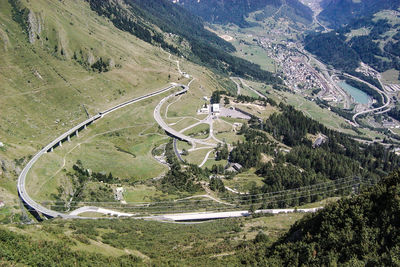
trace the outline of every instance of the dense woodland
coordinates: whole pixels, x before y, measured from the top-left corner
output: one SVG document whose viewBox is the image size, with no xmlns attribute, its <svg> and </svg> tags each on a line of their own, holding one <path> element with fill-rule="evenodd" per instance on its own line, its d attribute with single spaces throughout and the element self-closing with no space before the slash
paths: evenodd
<svg viewBox="0 0 400 267">
<path fill-rule="evenodd" d="M 224 24 L 232 23 L 237 25 L 240 27 L 249 27 L 254 25 L 254 23 L 248 22 L 246 19 L 251 12 L 263 10 L 264 11 L 257 14 L 257 19 L 261 20 L 271 15 L 269 11 L 273 11 L 273 13 L 282 6 L 293 13 L 289 18 L 298 17 L 309 24 L 312 20 L 312 10 L 297 0 L 254 0 L 250 1 L 242 0 L 230 0 L 226 1 L 214 0 L 209 1 L 187 0 L 180 0 L 179 3 L 185 8 L 191 12 L 203 18 L 205 21 L 213 23 Z"/>
<path fill-rule="evenodd" d="M 265 134 L 261 132 L 247 127 L 247 125 L 244 125 L 239 133 L 245 135 L 246 141 L 244 142 L 238 142 L 233 144 L 234 148 L 230 153 L 230 161 L 240 163 L 243 167 L 248 168 L 256 166 L 260 161 L 261 157 L 261 153 L 273 154 L 275 145 Z"/>
<path fill-rule="evenodd" d="M 161 181 L 160 188 L 165 192 L 173 193 L 184 192 L 189 192 L 193 193 L 200 190 L 201 186 L 197 182 L 203 178 L 203 174 L 201 169 L 195 165 L 186 166 L 184 170 L 175 154 L 173 147 L 173 141 L 171 138 L 165 149 L 165 155 L 167 159 L 170 169 Z"/>
<path fill-rule="evenodd" d="M 352 20 L 356 20 L 363 17 L 368 16 L 385 9 L 392 9 L 396 10 L 400 5 L 400 0 L 375 0 L 355 1 L 337 0 L 339 1 L 327 0 L 323 0 L 321 4 L 323 11 L 317 16 L 321 20 L 330 23 L 330 26 L 334 28 L 339 28 L 343 25 L 350 23 Z"/>
<path fill-rule="evenodd" d="M 270 162 L 263 165 L 258 169 L 256 173 L 264 178 L 263 181 L 265 184 L 263 191 L 267 192 L 269 191 L 274 192 L 283 190 L 288 189 L 292 189 L 310 185 L 315 184 L 319 181 L 324 181 L 325 177 L 314 172 L 310 173 L 311 172 L 306 170 L 300 171 L 298 167 L 294 165 L 285 163 L 279 162 L 274 165 Z"/>
<path fill-rule="evenodd" d="M 352 73 L 354 75 L 354 71 L 359 65 L 361 61 L 369 65 L 375 69 L 381 72 L 394 68 L 400 71 L 400 57 L 399 50 L 400 46 L 399 42 L 390 41 L 385 44 L 383 49 L 380 48 L 380 42 L 385 42 L 386 39 L 385 34 L 393 28 L 398 28 L 400 25 L 391 25 L 388 20 L 381 19 L 376 21 L 373 20 L 373 17 L 366 17 L 354 21 L 336 31 L 332 31 L 328 33 L 312 33 L 306 36 L 305 41 L 305 48 L 310 52 L 317 56 L 326 63 L 332 65 L 337 69 Z M 354 36 L 349 41 L 345 35 L 352 31 L 364 27 L 369 28 L 371 32 L 367 35 L 359 36 Z M 395 40 L 396 35 L 392 36 Z M 372 83 L 378 87 L 380 86 Z"/>
<path fill-rule="evenodd" d="M 400 158 L 379 144 L 366 145 L 356 142 L 345 134 L 327 128 L 318 122 L 304 116 L 302 112 L 296 110 L 290 106 L 281 105 L 282 113 L 278 115 L 272 116 L 264 123 L 254 127 L 259 127 L 265 129 L 277 138 L 281 137 L 281 139 L 285 144 L 293 146 L 303 145 L 310 146 L 310 142 L 306 137 L 306 133 L 313 134 L 319 132 L 323 134 L 327 137 L 327 141 L 319 147 L 328 153 L 333 156 L 334 154 L 343 156 L 359 162 L 363 168 L 371 174 L 379 175 L 383 174 L 387 174 L 397 169 L 400 165 Z"/>
<path fill-rule="evenodd" d="M 329 205 L 319 212 L 315 214 L 307 216 L 298 222 L 277 242 L 270 247 L 266 249 L 265 262 L 279 262 L 279 265 L 292 266 L 336 266 L 340 265 L 349 266 L 400 266 L 400 220 L 400 172 L 395 172 L 371 189 L 365 190 L 361 195 L 342 199 L 337 203 Z M 258 262 L 264 262 L 263 260 L 258 259 Z"/>
<path fill-rule="evenodd" d="M 100 15 L 108 17 L 113 23 L 116 27 L 122 30 L 127 31 L 133 34 L 140 39 L 146 42 L 160 45 L 162 47 L 174 53 L 178 53 L 178 49 L 169 44 L 165 41 L 163 36 L 147 25 L 144 22 L 137 18 L 137 19 L 132 18 L 129 12 L 125 9 L 121 7 L 110 1 L 94 1 L 88 0 L 89 3 L 92 9 L 96 11 Z"/>
<path fill-rule="evenodd" d="M 360 62 L 360 56 L 344 42 L 345 36 L 339 36 L 334 32 L 330 32 L 328 33 L 313 33 L 306 36 L 305 41 L 305 49 L 312 53 L 322 60 L 326 63 L 331 65 L 338 69 L 346 70 L 352 70 L 358 67 Z"/>
<path fill-rule="evenodd" d="M 400 157 L 378 144 L 364 145 L 355 141 L 346 135 L 327 128 L 321 124 L 305 116 L 291 106 L 280 104 L 281 113 L 272 114 L 266 121 L 252 120 L 249 126 L 244 125 L 240 133 L 245 135 L 246 141 L 236 143 L 230 154 L 230 161 L 239 163 L 245 168 L 255 167 L 257 176 L 263 177 L 264 186 L 258 190 L 265 193 L 273 192 L 341 180 L 345 178 L 360 177 L 362 183 L 375 183 L 380 177 L 397 169 L 400 165 Z M 313 147 L 313 143 L 309 138 L 310 134 L 314 136 L 321 133 L 326 137 L 325 141 L 317 147 Z M 263 203 L 268 207 L 286 207 L 300 202 L 286 201 L 282 195 L 281 201 L 276 205 L 270 205 L 267 200 Z M 266 132 L 285 145 L 292 148 L 287 151 L 275 142 L 271 141 Z M 262 153 L 274 157 L 272 162 L 262 163 Z M 301 202 L 313 201 L 316 199 L 312 197 L 307 200 L 302 200 Z M 326 190 L 322 188 L 319 192 Z M 344 193 L 349 193 L 345 189 Z"/>
<path fill-rule="evenodd" d="M 400 121 L 400 106 L 398 105 L 395 106 L 395 107 L 390 110 L 387 114 L 391 117 L 395 119 Z"/>
</svg>

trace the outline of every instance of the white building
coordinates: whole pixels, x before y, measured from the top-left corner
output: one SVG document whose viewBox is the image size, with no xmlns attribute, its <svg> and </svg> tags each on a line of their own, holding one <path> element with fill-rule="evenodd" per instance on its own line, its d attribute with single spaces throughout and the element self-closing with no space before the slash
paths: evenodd
<svg viewBox="0 0 400 267">
<path fill-rule="evenodd" d="M 115 199 L 119 201 L 121 201 L 123 198 L 123 194 L 124 190 L 123 187 L 117 187 L 115 191 Z"/>
<path fill-rule="evenodd" d="M 197 111 L 198 114 L 208 114 L 209 112 L 209 108 L 207 104 L 206 103 L 203 107 L 198 110 Z"/>
<path fill-rule="evenodd" d="M 199 109 L 197 113 L 200 114 L 208 114 L 209 112 L 208 106 L 207 108 L 202 107 L 204 108 Z"/>
<path fill-rule="evenodd" d="M 219 114 L 220 112 L 220 105 L 218 104 L 212 104 L 212 113 L 215 114 Z"/>
</svg>

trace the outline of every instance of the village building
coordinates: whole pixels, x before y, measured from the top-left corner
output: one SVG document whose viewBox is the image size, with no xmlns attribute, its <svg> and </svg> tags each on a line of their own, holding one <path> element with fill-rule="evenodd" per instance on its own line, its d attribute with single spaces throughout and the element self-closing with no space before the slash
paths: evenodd
<svg viewBox="0 0 400 267">
<path fill-rule="evenodd" d="M 234 172 L 238 172 L 244 167 L 241 164 L 237 163 L 231 163 L 229 169 L 228 167 L 227 171 Z"/>
<path fill-rule="evenodd" d="M 199 114 L 208 114 L 209 112 L 209 108 L 207 104 L 203 104 L 205 105 L 201 107 L 203 108 L 198 109 L 197 112 Z"/>
<path fill-rule="evenodd" d="M 115 198 L 117 201 L 121 201 L 123 198 L 123 194 L 124 190 L 123 187 L 117 187 L 115 191 Z"/>
<path fill-rule="evenodd" d="M 215 114 L 219 114 L 220 112 L 220 105 L 218 104 L 212 104 L 212 113 Z"/>
</svg>

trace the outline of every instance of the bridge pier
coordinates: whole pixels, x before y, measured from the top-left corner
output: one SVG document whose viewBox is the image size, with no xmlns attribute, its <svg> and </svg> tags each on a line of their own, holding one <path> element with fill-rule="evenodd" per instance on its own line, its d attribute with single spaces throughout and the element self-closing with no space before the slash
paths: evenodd
<svg viewBox="0 0 400 267">
<path fill-rule="evenodd" d="M 50 152 L 53 152 L 54 148 L 52 147 L 51 146 Z"/>
<path fill-rule="evenodd" d="M 71 139 L 69 135 L 67 138 L 69 143 L 70 141 L 71 143 Z"/>
<path fill-rule="evenodd" d="M 86 130 L 87 129 L 87 125 L 84 125 L 84 129 Z"/>
<path fill-rule="evenodd" d="M 62 141 L 59 141 L 59 146 L 62 147 Z"/>
<path fill-rule="evenodd" d="M 77 129 L 76 132 L 75 132 L 77 137 L 79 137 L 79 131 Z"/>
</svg>

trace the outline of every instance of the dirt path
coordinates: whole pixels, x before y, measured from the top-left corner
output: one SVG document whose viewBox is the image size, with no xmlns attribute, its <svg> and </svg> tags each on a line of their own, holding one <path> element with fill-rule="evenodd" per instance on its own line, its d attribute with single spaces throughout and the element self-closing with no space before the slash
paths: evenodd
<svg viewBox="0 0 400 267">
<path fill-rule="evenodd" d="M 211 150 L 207 153 L 205 157 L 199 166 L 200 167 L 201 167 L 205 164 L 208 159 L 209 155 L 214 151 L 213 149 Z"/>
</svg>

